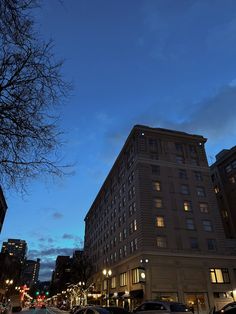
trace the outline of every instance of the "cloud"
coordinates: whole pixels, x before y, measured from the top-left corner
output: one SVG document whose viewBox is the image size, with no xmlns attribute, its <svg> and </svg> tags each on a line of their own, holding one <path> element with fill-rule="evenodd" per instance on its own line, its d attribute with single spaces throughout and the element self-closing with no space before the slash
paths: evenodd
<svg viewBox="0 0 236 314">
<path fill-rule="evenodd" d="M 63 214 L 59 212 L 54 212 L 52 215 L 53 218 L 56 219 L 61 219 L 63 216 Z"/>
</svg>

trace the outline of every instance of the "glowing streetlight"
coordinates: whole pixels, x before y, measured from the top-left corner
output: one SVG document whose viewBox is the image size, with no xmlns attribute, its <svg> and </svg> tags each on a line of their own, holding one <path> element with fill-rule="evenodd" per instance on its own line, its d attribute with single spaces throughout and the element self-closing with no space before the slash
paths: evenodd
<svg viewBox="0 0 236 314">
<path fill-rule="evenodd" d="M 107 288 L 107 297 L 106 302 L 108 307 L 109 305 L 109 291 L 110 293 L 109 288 L 110 288 L 109 283 L 109 278 L 112 274 L 112 270 L 110 269 L 103 269 L 102 274 L 103 272 L 103 274 L 107 279 L 106 278 Z"/>
</svg>

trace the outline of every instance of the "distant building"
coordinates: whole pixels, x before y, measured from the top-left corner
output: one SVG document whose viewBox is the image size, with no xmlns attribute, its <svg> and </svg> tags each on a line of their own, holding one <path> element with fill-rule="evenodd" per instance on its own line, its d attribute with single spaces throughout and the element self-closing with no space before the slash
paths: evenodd
<svg viewBox="0 0 236 314">
<path fill-rule="evenodd" d="M 225 233 L 228 238 L 236 238 L 236 145 L 230 149 L 223 149 L 220 153 L 216 155 L 216 162 L 210 167 L 211 171 L 211 176 L 221 216 L 223 223 Z"/>
<path fill-rule="evenodd" d="M 52 276 L 51 286 L 51 290 L 54 293 L 61 291 L 61 289 L 65 288 L 66 284 L 70 282 L 71 273 L 72 261 L 71 257 L 69 256 L 57 256 L 55 267 L 55 269 Z"/>
<path fill-rule="evenodd" d="M 230 247 L 226 246 L 226 240 L 222 223 L 212 185 L 210 173 L 204 146 L 207 139 L 202 136 L 176 131 L 158 128 L 154 128 L 138 125 L 133 128 L 116 160 L 85 218 L 85 251 L 91 258 L 95 267 L 95 271 L 92 279 L 96 291 L 100 291 L 101 295 L 100 303 L 109 297 L 111 303 L 124 306 L 127 301 L 131 310 L 145 299 L 160 300 L 177 300 L 194 307 L 195 313 L 208 314 L 211 307 L 219 308 L 224 304 L 233 300 L 233 291 L 236 286 L 236 259 Z M 101 273 L 104 269 L 111 270 L 111 273 Z"/>
<path fill-rule="evenodd" d="M 38 281 L 40 266 L 40 260 L 38 257 L 37 261 L 31 260 L 26 260 L 24 266 L 22 274 L 22 284 L 26 284 L 29 288 L 30 287 L 36 284 Z"/>
<path fill-rule="evenodd" d="M 25 260 L 27 252 L 27 244 L 25 240 L 15 239 L 8 239 L 8 241 L 7 242 L 3 242 L 1 251 L 2 253 L 6 253 L 17 258 L 23 263 Z"/>
<path fill-rule="evenodd" d="M 0 234 L 2 229 L 2 228 L 6 213 L 7 209 L 7 205 L 6 202 L 1 186 L 0 187 Z"/>
</svg>

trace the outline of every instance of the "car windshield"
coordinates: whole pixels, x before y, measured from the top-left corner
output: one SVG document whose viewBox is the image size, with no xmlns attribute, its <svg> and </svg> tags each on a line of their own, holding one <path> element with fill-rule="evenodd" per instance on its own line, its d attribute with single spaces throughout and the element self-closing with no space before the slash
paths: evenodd
<svg viewBox="0 0 236 314">
<path fill-rule="evenodd" d="M 174 304 L 170 304 L 170 308 L 171 312 L 189 312 L 188 308 L 183 304 L 179 303 L 172 303 Z"/>
</svg>

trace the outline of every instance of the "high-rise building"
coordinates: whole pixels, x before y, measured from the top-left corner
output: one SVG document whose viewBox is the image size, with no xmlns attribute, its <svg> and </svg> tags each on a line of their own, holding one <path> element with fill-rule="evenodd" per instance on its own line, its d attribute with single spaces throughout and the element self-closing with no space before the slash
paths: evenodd
<svg viewBox="0 0 236 314">
<path fill-rule="evenodd" d="M 126 300 L 132 309 L 144 299 L 178 300 L 194 307 L 196 313 L 207 314 L 212 306 L 220 308 L 222 304 L 232 301 L 235 296 L 236 278 L 236 257 L 227 245 L 221 219 L 212 185 L 210 173 L 204 146 L 206 139 L 202 136 L 164 129 L 147 127 L 138 125 L 133 128 L 115 162 L 85 218 L 85 250 L 94 263 L 95 271 L 92 280 L 95 285 L 96 291 L 100 291 L 103 296 L 109 297 L 109 301 L 121 306 Z"/>
<path fill-rule="evenodd" d="M 227 238 L 236 238 L 236 145 L 230 149 L 223 149 L 220 153 L 216 155 L 216 162 L 210 166 L 211 171 L 211 175 L 218 204 L 223 223 L 224 228 Z"/>
<path fill-rule="evenodd" d="M 6 213 L 7 209 L 7 207 L 6 200 L 5 200 L 3 192 L 1 186 L 0 187 L 0 234 L 2 229 L 2 228 Z"/>
<path fill-rule="evenodd" d="M 40 267 L 40 261 L 39 257 L 36 261 L 32 260 L 26 260 L 24 266 L 22 274 L 22 284 L 26 284 L 29 288 L 30 287 L 38 282 L 39 273 Z"/>
<path fill-rule="evenodd" d="M 25 240 L 15 239 L 8 239 L 8 241 L 7 242 L 3 242 L 1 251 L 2 253 L 6 253 L 17 258 L 23 263 L 25 260 L 27 252 L 27 244 Z"/>
</svg>

